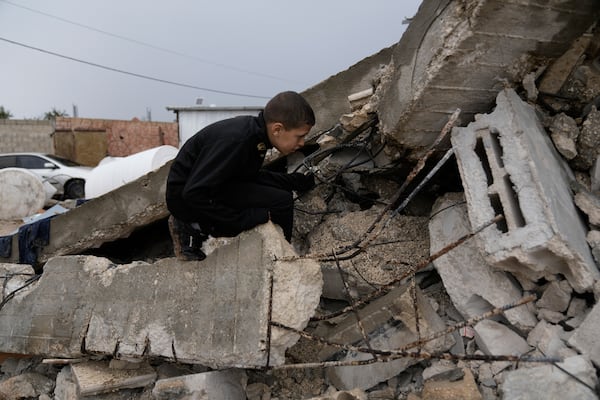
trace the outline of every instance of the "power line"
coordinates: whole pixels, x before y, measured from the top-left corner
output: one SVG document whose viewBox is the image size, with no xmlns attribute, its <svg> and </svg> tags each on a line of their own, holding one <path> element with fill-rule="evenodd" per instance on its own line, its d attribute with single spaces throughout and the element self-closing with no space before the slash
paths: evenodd
<svg viewBox="0 0 600 400">
<path fill-rule="evenodd" d="M 183 87 L 201 90 L 216 93 L 244 97 L 264 99 L 269 99 L 270 97 L 233 92 L 207 88 L 167 80 L 127 71 L 99 64 L 75 58 L 25 44 L 1 37 L 0 40 L 23 47 L 41 52 L 47 54 L 62 58 L 81 63 L 103 69 L 128 75 L 154 81 L 173 85 Z"/>
<path fill-rule="evenodd" d="M 291 80 L 267 74 L 252 71 L 233 66 L 214 62 L 194 56 L 169 49 L 131 38 L 113 33 L 97 28 L 70 20 L 51 14 L 15 3 L 8 0 L 0 0 L 1 1 L 13 6 L 70 24 L 125 41 L 157 50 L 212 65 L 244 73 L 281 81 L 291 83 L 302 83 L 300 82 Z"/>
</svg>

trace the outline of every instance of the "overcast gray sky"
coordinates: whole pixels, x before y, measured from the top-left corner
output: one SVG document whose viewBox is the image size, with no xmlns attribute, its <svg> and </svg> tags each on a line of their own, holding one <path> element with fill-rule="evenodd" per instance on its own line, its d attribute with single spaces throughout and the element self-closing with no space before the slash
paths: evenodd
<svg viewBox="0 0 600 400">
<path fill-rule="evenodd" d="M 119 119 L 146 118 L 148 108 L 154 121 L 172 121 L 176 116 L 165 107 L 193 105 L 196 98 L 202 97 L 205 105 L 229 106 L 262 105 L 273 95 L 284 90 L 302 91 L 349 67 L 364 58 L 399 41 L 406 27 L 402 22 L 416 13 L 421 0 L 385 0 L 368 2 L 356 0 L 304 0 L 300 1 L 264 0 L 253 1 L 229 0 L 208 1 L 176 0 L 165 1 L 129 0 L 77 1 L 73 0 L 0 0 L 0 104 L 10 111 L 14 118 L 38 118 L 54 107 L 71 115 L 76 104 L 80 117 Z M 135 74 L 170 82 L 159 82 L 126 74 Z"/>
</svg>

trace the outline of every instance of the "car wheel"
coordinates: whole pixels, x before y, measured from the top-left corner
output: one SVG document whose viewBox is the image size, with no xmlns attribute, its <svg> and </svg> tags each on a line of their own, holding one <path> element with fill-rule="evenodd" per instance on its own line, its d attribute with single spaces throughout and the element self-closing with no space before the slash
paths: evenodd
<svg viewBox="0 0 600 400">
<path fill-rule="evenodd" d="M 85 197 L 85 182 L 82 180 L 74 180 L 67 183 L 64 190 L 65 198 L 76 199 Z"/>
</svg>

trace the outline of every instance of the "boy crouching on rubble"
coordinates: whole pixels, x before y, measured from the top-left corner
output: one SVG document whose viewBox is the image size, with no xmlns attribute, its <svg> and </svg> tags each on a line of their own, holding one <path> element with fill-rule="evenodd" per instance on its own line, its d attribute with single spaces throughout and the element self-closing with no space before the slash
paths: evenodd
<svg viewBox="0 0 600 400">
<path fill-rule="evenodd" d="M 298 173 L 286 174 L 261 169 L 267 149 L 274 147 L 285 156 L 303 147 L 305 138 L 315 123 L 315 116 L 311 107 L 302 96 L 295 92 L 287 91 L 278 94 L 270 100 L 258 116 L 239 116 L 214 123 L 202 129 L 188 140 L 181 148 L 172 165 L 167 179 L 166 202 L 170 212 L 169 227 L 173 241 L 175 254 L 179 260 L 203 260 L 206 256 L 201 248 L 208 235 L 215 237 L 231 237 L 270 220 L 282 227 L 286 240 L 291 241 L 293 221 L 293 191 L 306 191 L 314 186 L 314 176 Z"/>
</svg>

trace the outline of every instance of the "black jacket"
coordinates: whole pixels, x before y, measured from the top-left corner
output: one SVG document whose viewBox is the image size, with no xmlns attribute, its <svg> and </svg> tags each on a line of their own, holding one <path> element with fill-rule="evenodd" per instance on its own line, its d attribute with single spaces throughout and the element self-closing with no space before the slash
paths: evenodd
<svg viewBox="0 0 600 400">
<path fill-rule="evenodd" d="M 268 139 L 265 122 L 261 112 L 258 117 L 250 116 L 239 116 L 214 123 L 204 128 L 194 135 L 182 146 L 172 165 L 168 176 L 166 194 L 167 199 L 179 199 L 187 202 L 203 198 L 208 199 L 219 190 L 219 186 L 235 181 L 250 181 L 255 180 L 264 161 L 266 150 L 272 146 Z"/>
</svg>

